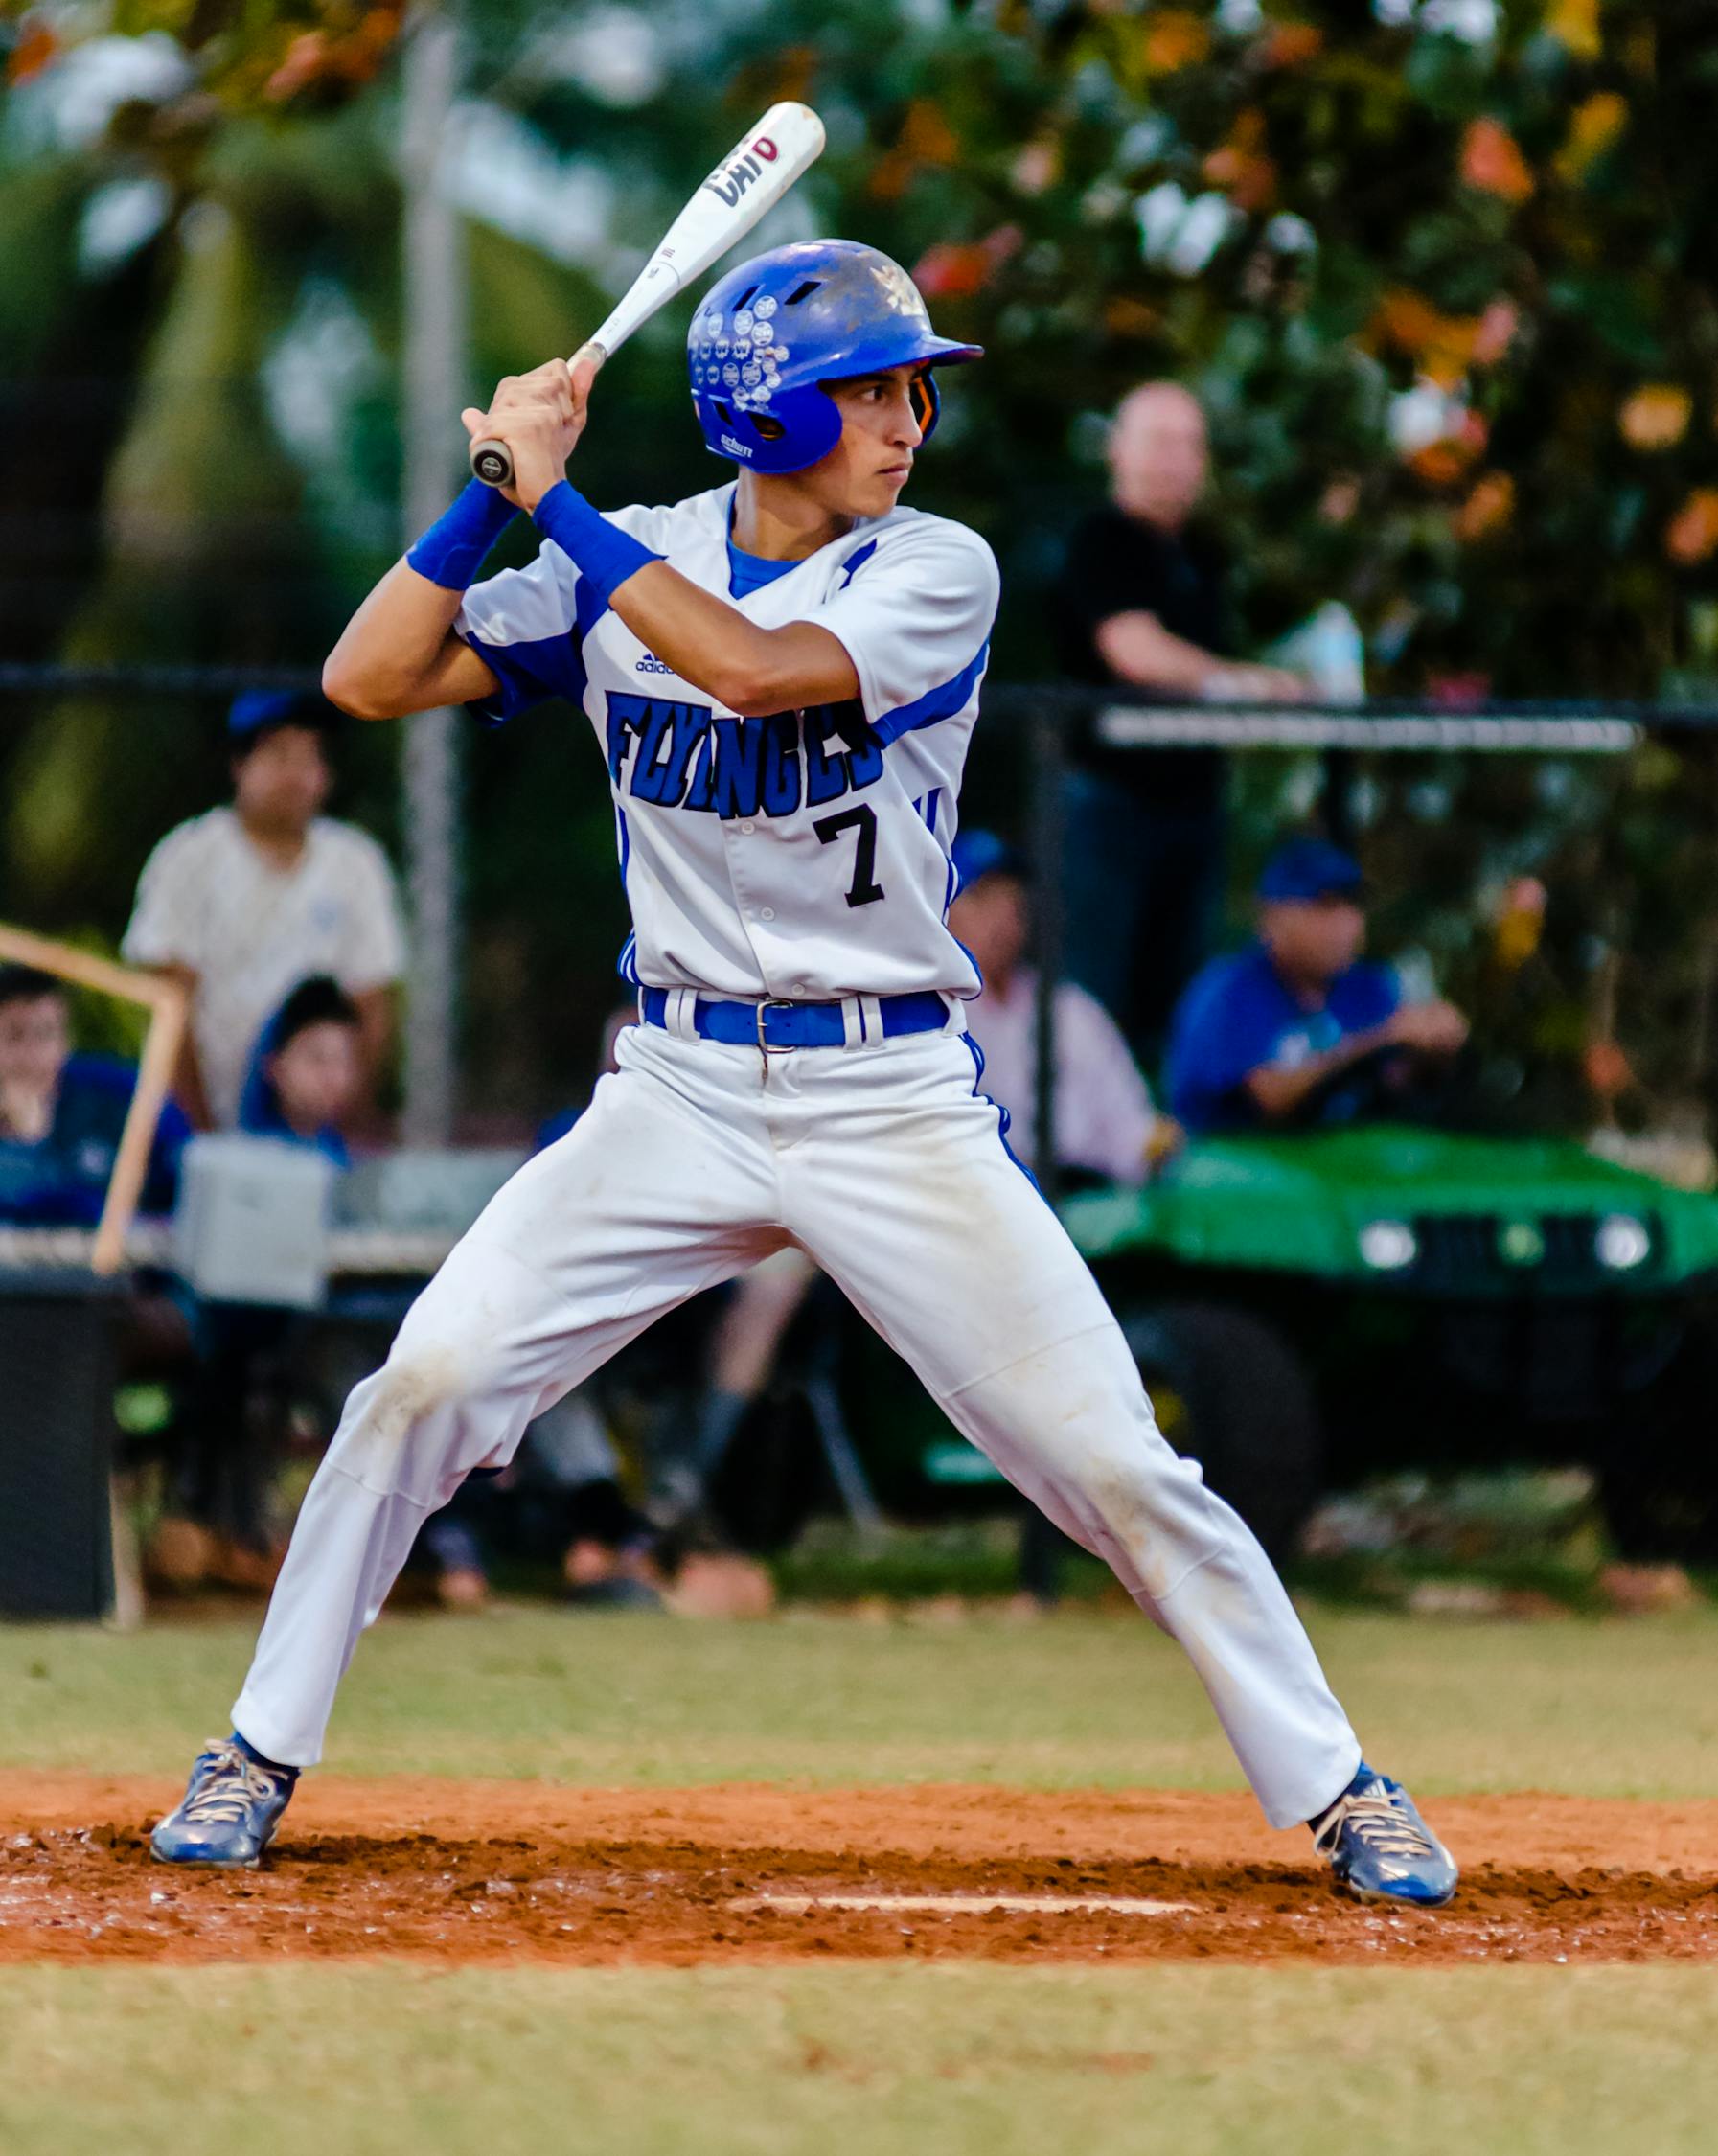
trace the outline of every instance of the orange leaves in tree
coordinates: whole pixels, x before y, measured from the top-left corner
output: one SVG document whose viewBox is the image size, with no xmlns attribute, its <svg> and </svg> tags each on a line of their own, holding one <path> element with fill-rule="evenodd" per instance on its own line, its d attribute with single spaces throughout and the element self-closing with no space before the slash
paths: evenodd
<svg viewBox="0 0 1718 2156">
<path fill-rule="evenodd" d="M 1302 21 L 1281 21 L 1271 26 L 1261 55 L 1263 64 L 1268 68 L 1286 68 L 1303 64 L 1317 56 L 1324 43 L 1324 32 L 1317 25 Z"/>
<path fill-rule="evenodd" d="M 1573 185 L 1583 178 L 1590 168 L 1614 145 L 1626 126 L 1629 108 L 1626 100 L 1619 92 L 1597 92 L 1581 103 L 1572 114 L 1568 136 L 1554 162 L 1560 178 Z"/>
<path fill-rule="evenodd" d="M 1471 544 L 1505 528 L 1513 515 L 1516 493 L 1513 478 L 1506 471 L 1491 470 L 1480 475 L 1452 519 L 1452 528 L 1458 539 Z"/>
<path fill-rule="evenodd" d="M 977 243 L 940 242 L 928 249 L 912 270 L 914 282 L 928 300 L 971 297 L 985 287 L 997 268 L 1018 251 L 1024 238 L 1019 226 L 1005 225 L 996 229 Z"/>
<path fill-rule="evenodd" d="M 1520 312 L 1513 301 L 1500 295 L 1478 315 L 1449 315 L 1413 288 L 1398 287 L 1386 292 L 1368 326 L 1365 338 L 1372 346 L 1394 350 L 1413 361 L 1416 371 L 1443 389 L 1455 389 L 1472 367 L 1497 364 L 1506 355 L 1520 327 Z"/>
<path fill-rule="evenodd" d="M 1275 198 L 1277 168 L 1265 149 L 1266 125 L 1264 113 L 1254 106 L 1239 112 L 1226 141 L 1203 159 L 1203 173 L 1212 186 L 1222 189 L 1238 208 L 1249 212 L 1262 211 Z"/>
<path fill-rule="evenodd" d="M 1488 116 L 1472 121 L 1462 138 L 1459 166 L 1462 182 L 1477 191 L 1492 194 L 1512 204 L 1520 205 L 1531 196 L 1535 188 L 1534 177 L 1514 137 L 1500 122 Z"/>
<path fill-rule="evenodd" d="M 33 14 L 25 17 L 6 66 L 6 80 L 12 84 L 23 83 L 37 76 L 58 57 L 60 47 L 52 26 L 40 16 Z"/>
<path fill-rule="evenodd" d="M 1642 452 L 1656 452 L 1675 447 L 1684 436 L 1692 414 L 1692 399 L 1687 391 L 1676 384 L 1648 384 L 1637 390 L 1623 402 L 1618 413 L 1618 426 L 1627 444 Z"/>
<path fill-rule="evenodd" d="M 307 31 L 294 37 L 263 85 L 263 96 L 269 103 L 284 104 L 309 88 L 354 88 L 369 80 L 378 71 L 401 32 L 404 11 L 402 0 L 367 9 L 350 28 L 335 24 Z"/>
<path fill-rule="evenodd" d="M 1666 529 L 1664 543 L 1666 552 L 1673 561 L 1683 566 L 1691 566 L 1708 560 L 1718 549 L 1718 488 L 1703 487 L 1692 491 Z"/>
<path fill-rule="evenodd" d="M 1159 75 L 1173 73 L 1205 59 L 1210 48 L 1210 33 L 1206 22 L 1194 12 L 1177 9 L 1152 9 L 1143 23 L 1140 59 L 1147 73 Z"/>
<path fill-rule="evenodd" d="M 911 102 L 895 144 L 876 164 L 871 174 L 870 193 L 884 200 L 899 198 L 921 168 L 951 166 L 958 161 L 961 149 L 959 139 L 939 107 L 931 100 L 921 98 Z"/>
</svg>

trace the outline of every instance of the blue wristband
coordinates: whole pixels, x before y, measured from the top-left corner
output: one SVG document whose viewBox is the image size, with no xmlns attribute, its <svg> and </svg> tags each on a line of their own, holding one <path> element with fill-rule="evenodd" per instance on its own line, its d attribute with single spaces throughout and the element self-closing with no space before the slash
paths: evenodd
<svg viewBox="0 0 1718 2156">
<path fill-rule="evenodd" d="M 566 480 L 553 486 L 538 501 L 532 516 L 540 531 L 562 549 L 605 605 L 611 602 L 614 591 L 644 565 L 664 559 L 599 514 Z"/>
<path fill-rule="evenodd" d="M 464 590 L 475 580 L 493 545 L 517 512 L 499 491 L 472 478 L 447 512 L 409 549 L 405 558 L 408 565 L 430 582 L 448 590 Z"/>
</svg>

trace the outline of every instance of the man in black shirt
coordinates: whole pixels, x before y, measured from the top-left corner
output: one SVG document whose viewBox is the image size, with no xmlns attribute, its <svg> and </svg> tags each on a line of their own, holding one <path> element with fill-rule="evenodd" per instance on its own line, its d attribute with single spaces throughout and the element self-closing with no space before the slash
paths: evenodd
<svg viewBox="0 0 1718 2156">
<path fill-rule="evenodd" d="M 1167 381 L 1143 384 L 1122 401 L 1109 439 L 1111 503 L 1085 518 L 1072 537 L 1054 600 L 1053 622 L 1061 668 L 1075 680 L 1155 690 L 1171 699 L 1288 700 L 1305 693 L 1298 675 L 1235 660 L 1220 555 L 1191 522 L 1205 487 L 1209 461 L 1204 415 L 1191 393 Z M 1222 890 L 1226 836 L 1224 758 L 1216 749 L 1117 750 L 1088 737 L 1075 745 L 1067 808 L 1067 972 L 1110 1009 L 1147 1066 L 1157 1056 L 1179 994 L 1207 954 Z"/>
</svg>

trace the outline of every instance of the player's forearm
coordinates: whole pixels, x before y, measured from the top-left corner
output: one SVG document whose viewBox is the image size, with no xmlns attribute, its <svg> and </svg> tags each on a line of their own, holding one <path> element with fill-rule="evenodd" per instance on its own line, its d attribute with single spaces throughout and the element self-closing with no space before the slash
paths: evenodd
<svg viewBox="0 0 1718 2156">
<path fill-rule="evenodd" d="M 744 716 L 763 716 L 786 709 L 848 700 L 859 694 L 858 677 L 844 646 L 829 631 L 803 621 L 773 630 L 761 627 L 716 595 L 706 592 L 662 561 L 644 565 L 615 590 L 611 603 L 617 614 L 658 658 L 722 706 Z"/>
<path fill-rule="evenodd" d="M 473 481 L 380 581 L 360 607 L 325 664 L 323 685 L 330 700 L 355 716 L 367 719 L 395 717 L 493 694 L 497 684 L 490 667 L 452 632 L 468 589 L 515 512 L 513 503 Z"/>
<path fill-rule="evenodd" d="M 451 633 L 464 595 L 432 583 L 401 561 L 389 570 L 361 604 L 324 664 L 323 690 L 332 702 L 362 720 L 391 718 L 484 694 L 494 685 L 488 668 Z"/>
</svg>

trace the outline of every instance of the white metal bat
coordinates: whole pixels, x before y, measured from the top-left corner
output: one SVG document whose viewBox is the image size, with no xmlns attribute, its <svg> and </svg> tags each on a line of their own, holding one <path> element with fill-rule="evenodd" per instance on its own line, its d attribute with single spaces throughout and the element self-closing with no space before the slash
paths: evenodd
<svg viewBox="0 0 1718 2156">
<path fill-rule="evenodd" d="M 623 299 L 570 363 L 593 356 L 600 365 L 689 281 L 700 275 L 752 229 L 817 158 L 825 144 L 825 130 L 817 115 L 804 103 L 784 101 L 771 107 L 698 188 Z M 513 461 L 505 442 L 484 438 L 471 444 L 469 462 L 475 476 L 492 487 L 506 487 L 513 479 Z"/>
</svg>

